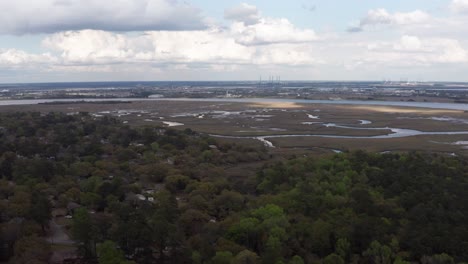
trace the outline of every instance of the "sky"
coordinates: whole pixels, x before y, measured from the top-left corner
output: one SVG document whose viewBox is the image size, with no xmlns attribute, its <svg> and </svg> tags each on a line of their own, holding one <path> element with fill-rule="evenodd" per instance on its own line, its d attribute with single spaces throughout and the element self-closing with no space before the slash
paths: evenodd
<svg viewBox="0 0 468 264">
<path fill-rule="evenodd" d="M 292 0 L 284 1 L 258 0 L 246 1 L 224 0 L 35 0 L 18 0 L 14 1 L 0 1 L 0 83 L 103 81 L 257 80 L 280 75 L 282 80 L 319 80 L 468 81 L 468 0 Z"/>
</svg>

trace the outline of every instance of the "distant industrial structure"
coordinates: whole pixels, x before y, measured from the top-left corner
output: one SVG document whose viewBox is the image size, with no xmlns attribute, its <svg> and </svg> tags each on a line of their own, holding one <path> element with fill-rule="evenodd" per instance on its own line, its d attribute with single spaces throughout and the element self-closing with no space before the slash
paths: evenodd
<svg viewBox="0 0 468 264">
<path fill-rule="evenodd" d="M 280 75 L 274 76 L 275 75 L 270 75 L 269 77 L 268 75 L 268 80 L 263 81 L 262 78 L 262 76 L 260 76 L 259 80 L 258 87 L 263 88 L 271 88 L 282 87 L 283 84 L 281 80 L 281 76 Z"/>
</svg>

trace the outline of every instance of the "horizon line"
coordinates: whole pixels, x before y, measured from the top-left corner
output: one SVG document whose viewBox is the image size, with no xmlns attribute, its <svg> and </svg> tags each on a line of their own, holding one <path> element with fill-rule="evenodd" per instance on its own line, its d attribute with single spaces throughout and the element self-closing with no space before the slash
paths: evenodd
<svg viewBox="0 0 468 264">
<path fill-rule="evenodd" d="M 208 82 L 233 83 L 238 82 L 267 83 L 272 82 L 271 81 L 265 80 L 259 81 L 261 80 L 152 80 L 154 81 L 142 80 L 138 81 L 132 80 L 128 80 L 124 81 L 61 81 L 27 82 L 0 82 L 0 85 L 20 85 L 43 84 L 62 84 L 85 83 L 161 83 L 168 82 L 179 83 L 188 82 L 197 83 Z M 468 84 L 468 81 L 448 81 L 440 80 L 420 81 L 398 80 L 301 80 L 287 79 L 278 81 L 276 80 L 272 81 L 274 83 L 283 82 L 342 82 L 354 83 L 365 82 L 369 83 L 376 82 L 380 83 L 384 82 L 397 83 L 422 83 L 420 84 L 429 83 L 464 83 Z"/>
</svg>

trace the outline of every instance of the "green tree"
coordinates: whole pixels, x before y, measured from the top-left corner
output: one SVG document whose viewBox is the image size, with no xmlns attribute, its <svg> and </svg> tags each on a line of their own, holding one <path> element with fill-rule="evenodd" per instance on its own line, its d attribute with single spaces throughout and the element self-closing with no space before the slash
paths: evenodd
<svg viewBox="0 0 468 264">
<path fill-rule="evenodd" d="M 30 209 L 30 217 L 39 224 L 41 225 L 43 231 L 44 231 L 46 226 L 47 226 L 49 221 L 51 218 L 51 206 L 49 201 L 46 196 L 38 192 L 34 192 L 32 196 L 32 205 Z"/>
<path fill-rule="evenodd" d="M 105 241 L 97 246 L 97 250 L 98 262 L 100 264 L 128 264 L 131 262 L 129 262 L 125 259 L 123 251 L 117 249 L 117 245 L 112 241 Z"/>
<path fill-rule="evenodd" d="M 392 262 L 392 250 L 388 246 L 380 244 L 378 241 L 373 241 L 370 245 L 370 246 L 363 254 L 363 256 L 366 256 L 372 259 L 373 263 L 380 264 L 391 264 Z"/>
<path fill-rule="evenodd" d="M 262 259 L 263 263 L 267 264 L 272 263 L 277 263 L 282 260 L 282 250 L 283 246 L 281 243 L 279 238 L 274 236 L 270 236 L 267 241 L 265 246 L 265 250 L 263 254 L 262 255 Z"/>
<path fill-rule="evenodd" d="M 455 263 L 454 258 L 449 255 L 445 253 L 440 254 L 434 255 L 429 257 L 427 256 L 422 257 L 421 262 L 423 264 L 453 264 Z"/>
<path fill-rule="evenodd" d="M 254 250 L 258 248 L 259 242 L 259 227 L 260 221 L 255 218 L 242 218 L 239 223 L 233 225 L 229 228 L 228 235 L 231 239 L 242 245 L 244 245 L 249 248 Z"/>
<path fill-rule="evenodd" d="M 290 264 L 304 264 L 304 260 L 302 259 L 303 258 L 297 255 L 296 255 L 287 263 Z"/>
<path fill-rule="evenodd" d="M 87 209 L 82 207 L 75 210 L 75 212 L 73 216 L 72 231 L 73 238 L 79 242 L 80 242 L 79 247 L 84 257 L 94 257 L 96 252 L 95 247 L 95 229 L 89 213 L 88 213 Z"/>
<path fill-rule="evenodd" d="M 318 253 L 322 256 L 327 254 L 332 251 L 332 249 L 331 251 L 332 245 L 330 239 L 332 230 L 332 226 L 328 223 L 321 219 L 318 219 L 313 223 L 311 227 L 313 236 L 311 242 L 312 246 L 316 251 Z"/>
<path fill-rule="evenodd" d="M 335 249 L 335 253 L 340 256 L 343 260 L 347 260 L 350 253 L 351 246 L 350 242 L 346 239 L 340 238 L 336 243 Z"/>
<path fill-rule="evenodd" d="M 332 253 L 323 259 L 322 264 L 344 264 L 345 262 L 340 256 L 334 253 Z"/>
<path fill-rule="evenodd" d="M 227 251 L 217 251 L 215 257 L 214 255 L 210 262 L 212 264 L 231 264 L 232 258 L 233 260 L 233 255 L 231 252 Z"/>
<path fill-rule="evenodd" d="M 234 257 L 234 258 L 232 262 L 234 264 L 255 264 L 259 263 L 260 259 L 258 255 L 254 252 L 248 250 L 244 250 L 240 252 Z"/>
</svg>

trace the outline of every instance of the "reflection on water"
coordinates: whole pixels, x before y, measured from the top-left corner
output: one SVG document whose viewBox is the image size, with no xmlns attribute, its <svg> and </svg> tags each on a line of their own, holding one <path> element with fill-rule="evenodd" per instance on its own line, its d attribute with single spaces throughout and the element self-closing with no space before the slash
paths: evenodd
<svg viewBox="0 0 468 264">
<path fill-rule="evenodd" d="M 421 102 L 389 101 L 369 101 L 347 100 L 316 100 L 294 99 L 277 99 L 255 98 L 235 98 L 231 99 L 223 98 L 116 98 L 114 99 L 45 99 L 23 100 L 0 100 L 0 106 L 5 105 L 31 105 L 44 103 L 63 102 L 110 102 L 114 101 L 118 102 L 141 101 L 177 101 L 200 102 L 229 102 L 252 103 L 289 103 L 312 104 L 322 104 L 345 105 L 365 105 L 388 106 L 393 106 L 416 107 L 438 109 L 447 109 L 468 111 L 468 104 L 443 103 Z"/>
<path fill-rule="evenodd" d="M 367 125 L 372 124 L 372 122 L 368 120 L 359 120 L 361 126 L 362 125 Z"/>
<path fill-rule="evenodd" d="M 163 124 L 167 125 L 169 127 L 183 126 L 184 125 L 183 123 L 173 122 L 168 121 L 164 121 Z"/>
</svg>

